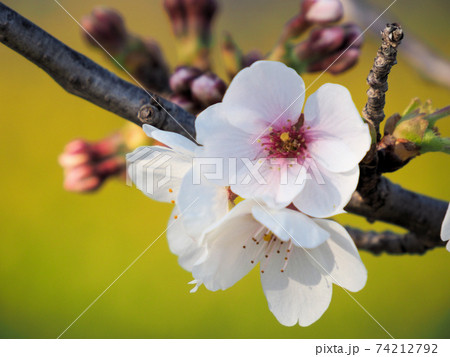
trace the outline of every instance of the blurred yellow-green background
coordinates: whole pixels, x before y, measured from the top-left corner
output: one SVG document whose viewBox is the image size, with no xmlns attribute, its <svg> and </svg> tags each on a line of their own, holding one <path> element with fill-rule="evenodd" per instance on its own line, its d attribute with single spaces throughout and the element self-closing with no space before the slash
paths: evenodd
<svg viewBox="0 0 450 357">
<path fill-rule="evenodd" d="M 77 137 L 98 139 L 122 125 L 123 120 L 65 92 L 42 71 L 11 50 L 0 45 L 0 153 L 2 168 L 0 179 L 0 338 L 55 338 L 165 229 L 171 207 L 148 199 L 133 187 L 112 180 L 98 194 L 82 195 L 65 192 L 62 187 L 62 171 L 56 161 L 66 142 Z M 385 333 L 341 288 L 335 287 L 331 306 L 319 321 L 307 328 L 281 326 L 268 310 L 256 270 L 226 292 L 211 293 L 202 288 L 195 294 L 189 294 L 191 275 L 180 268 L 162 236 L 65 334 L 64 338 L 385 338 Z M 450 286 L 447 273 L 450 255 L 445 249 L 436 249 L 423 256 L 375 256 L 362 252 L 362 258 L 370 272 L 367 287 L 354 296 L 395 338 L 450 338 Z M 217 36 L 225 29 L 230 31 L 245 51 L 255 48 L 267 51 L 275 41 L 283 23 L 297 11 L 299 0 L 223 0 L 215 32 Z M 61 0 L 62 4 L 78 19 L 99 3 L 116 7 L 125 15 L 130 30 L 159 39 L 172 67 L 176 62 L 172 36 L 160 0 Z M 450 56 L 448 17 L 450 6 L 448 1 L 399 0 L 389 11 L 400 19 L 408 37 L 409 30 L 422 37 L 433 47 Z M 112 69 L 102 55 L 82 43 L 79 26 L 52 0 L 7 0 L 6 3 L 70 46 Z M 449 158 L 441 154 L 428 154 L 416 159 L 399 172 L 388 176 L 409 189 L 450 201 L 449 174 Z M 400 49 L 399 62 L 390 76 L 386 113 L 401 111 L 413 97 L 432 98 L 437 108 L 450 104 L 449 90 L 425 81 L 402 58 Z M 310 90 L 330 81 L 346 85 L 350 90 L 358 107 L 362 108 L 365 102 L 366 78 L 379 42 L 368 35 L 360 63 L 356 68 L 338 77 L 324 75 Z M 369 224 L 361 218 L 348 215 L 339 220 L 369 229 Z M 439 124 L 442 133 L 450 136 L 450 120 Z M 377 1 L 380 7 L 387 7 L 390 1 Z M 220 54 L 215 52 L 215 63 L 220 67 Z M 372 228 L 385 229 L 387 225 L 376 223 Z M 308 74 L 304 81 L 310 82 L 316 77 Z"/>
</svg>

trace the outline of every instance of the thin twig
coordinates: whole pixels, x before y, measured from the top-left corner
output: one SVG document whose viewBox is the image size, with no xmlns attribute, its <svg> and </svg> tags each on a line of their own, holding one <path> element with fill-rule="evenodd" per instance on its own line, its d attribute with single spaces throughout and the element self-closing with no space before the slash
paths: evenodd
<svg viewBox="0 0 450 357">
<path fill-rule="evenodd" d="M 385 94 L 388 89 L 388 76 L 392 67 L 396 64 L 397 48 L 403 37 L 403 31 L 399 24 L 387 24 L 381 33 L 382 37 L 382 43 L 374 60 L 373 66 L 369 73 L 367 80 L 369 87 L 367 94 L 368 99 L 363 112 L 363 117 L 375 131 L 376 139 L 376 143 L 372 143 L 370 150 L 362 161 L 360 165 L 361 174 L 358 186 L 358 191 L 364 198 L 368 204 L 377 205 L 379 200 L 376 190 L 380 177 L 378 170 L 378 162 L 377 143 L 381 138 L 379 128 L 380 124 L 384 119 Z"/>
<path fill-rule="evenodd" d="M 408 28 L 408 35 L 402 43 L 402 58 L 419 71 L 424 78 L 440 85 L 450 88 L 450 60 L 432 48 L 428 43 L 411 33 L 411 28 Z M 378 38 L 381 28 L 377 24 L 382 24 L 391 23 L 396 21 L 391 12 L 387 12 L 372 26 L 370 26 L 375 18 L 381 13 L 382 9 L 377 7 L 373 1 L 363 0 L 341 0 L 344 5 L 346 17 L 357 23 L 363 28 L 368 28 L 368 32 Z"/>
<path fill-rule="evenodd" d="M 368 76 L 367 81 L 369 88 L 367 92 L 368 99 L 365 107 L 363 111 L 363 117 L 373 125 L 379 136 L 379 125 L 384 119 L 385 94 L 388 89 L 387 79 L 391 69 L 396 64 L 397 48 L 403 37 L 403 31 L 399 24 L 388 24 L 382 32 L 382 43 L 378 51 L 372 68 Z"/>
</svg>

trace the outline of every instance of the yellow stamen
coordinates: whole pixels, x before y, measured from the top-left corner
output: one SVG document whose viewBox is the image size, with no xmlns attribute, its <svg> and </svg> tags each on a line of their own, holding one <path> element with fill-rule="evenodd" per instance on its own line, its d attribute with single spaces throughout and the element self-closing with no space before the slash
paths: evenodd
<svg viewBox="0 0 450 357">
<path fill-rule="evenodd" d="M 283 132 L 280 136 L 281 141 L 286 142 L 290 139 L 289 134 L 288 132 Z"/>
</svg>

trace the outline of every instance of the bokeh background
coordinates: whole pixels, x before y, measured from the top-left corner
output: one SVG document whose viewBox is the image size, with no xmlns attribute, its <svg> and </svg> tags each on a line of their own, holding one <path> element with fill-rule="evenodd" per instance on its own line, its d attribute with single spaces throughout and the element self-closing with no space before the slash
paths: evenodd
<svg viewBox="0 0 450 357">
<path fill-rule="evenodd" d="M 79 137 L 98 139 L 123 124 L 123 120 L 65 92 L 42 71 L 3 45 L 0 49 L 0 158 L 2 166 L 0 180 L 0 338 L 55 338 L 165 229 L 171 207 L 148 199 L 136 189 L 111 180 L 99 193 L 88 195 L 71 194 L 62 189 L 62 171 L 57 163 L 57 156 L 69 140 Z M 281 326 L 268 310 L 256 270 L 227 291 L 212 293 L 202 288 L 195 294 L 189 294 L 191 275 L 179 267 L 163 236 L 62 337 L 71 338 L 387 338 L 386 334 L 342 289 L 335 287 L 331 306 L 319 321 L 307 328 Z M 448 277 L 450 254 L 444 249 L 436 249 L 423 256 L 374 256 L 362 251 L 361 256 L 369 271 L 367 287 L 353 296 L 396 338 L 450 338 L 450 287 Z M 245 51 L 255 48 L 268 51 L 276 39 L 283 23 L 297 11 L 299 0 L 223 0 L 215 32 L 216 36 L 227 28 Z M 159 0 L 61 0 L 62 4 L 78 19 L 100 3 L 118 8 L 125 16 L 128 26 L 134 32 L 149 35 L 159 40 L 173 67 L 176 63 L 172 34 Z M 400 18 L 406 33 L 414 32 L 435 48 L 450 57 L 448 17 L 450 6 L 448 1 L 399 0 L 388 12 Z M 4 3 L 21 13 L 70 46 L 114 70 L 99 52 L 93 50 L 81 41 L 79 28 L 53 0 L 8 0 Z M 449 174 L 449 158 L 442 154 L 428 154 L 414 160 L 403 169 L 388 177 L 409 189 L 450 201 Z M 425 81 L 403 60 L 400 48 L 399 60 L 390 77 L 386 113 L 401 112 L 413 97 L 432 98 L 437 108 L 450 104 L 449 90 Z M 362 108 L 365 102 L 365 80 L 379 42 L 368 35 L 359 65 L 344 75 L 336 77 L 325 75 L 311 88 L 310 93 L 323 83 L 337 82 L 349 88 L 358 107 Z M 379 223 L 371 225 L 361 218 L 348 215 L 339 217 L 339 221 L 366 228 L 386 229 L 392 227 Z M 438 123 L 442 133 L 450 136 L 450 120 Z M 385 8 L 391 2 L 379 0 L 377 4 Z M 220 69 L 221 59 L 217 50 L 215 62 Z M 310 83 L 316 76 L 306 75 L 305 82 Z"/>
</svg>

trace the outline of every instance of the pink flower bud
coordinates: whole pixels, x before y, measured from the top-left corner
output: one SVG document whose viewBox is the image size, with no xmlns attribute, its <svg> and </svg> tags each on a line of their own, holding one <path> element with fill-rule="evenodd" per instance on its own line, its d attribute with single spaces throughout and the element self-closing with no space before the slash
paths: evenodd
<svg viewBox="0 0 450 357">
<path fill-rule="evenodd" d="M 58 161 L 61 166 L 65 169 L 69 169 L 80 165 L 88 163 L 91 159 L 91 155 L 90 144 L 83 140 L 78 139 L 68 143 L 65 148 L 63 153 L 59 156 Z"/>
<path fill-rule="evenodd" d="M 119 175 L 125 170 L 125 159 L 120 151 L 124 138 L 119 132 L 114 134 L 98 142 L 92 144 L 80 139 L 75 140 L 67 144 L 64 151 L 59 158 L 59 162 L 64 170 L 64 188 L 69 191 L 78 192 L 85 192 L 92 191 L 99 188 L 107 177 Z"/>
<path fill-rule="evenodd" d="M 344 46 L 347 47 L 351 46 L 352 47 L 359 48 L 362 46 L 363 42 L 362 30 L 361 29 L 358 25 L 352 23 L 348 23 L 343 25 L 342 26 L 345 32 L 345 37 Z"/>
<path fill-rule="evenodd" d="M 96 190 L 100 187 L 102 183 L 101 179 L 95 176 L 91 176 L 84 179 L 79 180 L 73 179 L 69 177 L 65 179 L 64 184 L 64 189 L 71 192 L 79 192 L 77 193 L 90 192 Z"/>
<path fill-rule="evenodd" d="M 112 9 L 104 7 L 95 7 L 91 14 L 86 16 L 80 21 L 83 28 L 92 36 L 87 35 L 83 30 L 83 37 L 90 42 L 93 46 L 99 46 L 91 37 L 91 36 L 102 45 L 108 52 L 117 53 L 125 44 L 128 36 L 123 19 L 119 13 Z"/>
<path fill-rule="evenodd" d="M 163 3 L 165 9 L 169 17 L 172 27 L 172 29 L 176 37 L 182 36 L 186 31 L 185 11 L 184 4 L 183 0 L 164 0 Z"/>
<path fill-rule="evenodd" d="M 226 84 L 218 77 L 215 74 L 209 73 L 202 75 L 193 81 L 191 85 L 191 90 L 193 98 L 200 102 L 205 108 L 213 104 L 217 103 L 221 101 L 226 90 Z"/>
<path fill-rule="evenodd" d="M 195 103 L 192 99 L 185 95 L 179 94 L 175 94 L 170 97 L 171 101 L 185 110 L 189 112 L 194 114 L 198 113 L 200 109 L 196 102 Z"/>
<path fill-rule="evenodd" d="M 308 72 L 327 71 L 333 74 L 338 74 L 343 72 L 349 69 L 354 66 L 357 62 L 359 58 L 360 54 L 360 50 L 356 48 L 349 48 L 343 53 L 342 51 L 334 54 L 326 58 L 320 60 L 316 62 L 310 64 L 307 69 Z"/>
<path fill-rule="evenodd" d="M 194 33 L 203 37 L 209 37 L 210 33 L 210 25 L 218 7 L 216 0 L 164 0 L 163 4 L 165 9 L 169 16 L 174 34 L 178 37 L 185 36 L 187 32 Z"/>
<path fill-rule="evenodd" d="M 190 90 L 190 86 L 193 80 L 201 75 L 202 73 L 200 70 L 194 67 L 181 66 L 177 68 L 170 78 L 170 87 L 174 93 L 188 93 Z"/>
<path fill-rule="evenodd" d="M 187 15 L 188 25 L 192 29 L 198 33 L 209 37 L 210 33 L 210 26 L 218 7 L 217 0 L 184 0 L 185 10 Z"/>
<path fill-rule="evenodd" d="M 303 13 L 307 21 L 312 23 L 319 24 L 324 24 L 338 21 L 342 18 L 343 14 L 343 6 L 339 0 L 304 0 L 301 6 L 302 13 Z"/>
<path fill-rule="evenodd" d="M 310 23 L 306 20 L 304 15 L 305 14 L 301 13 L 295 16 L 286 23 L 284 27 L 280 41 L 283 43 L 284 42 L 291 38 L 296 38 L 298 37 L 310 27 Z"/>
<path fill-rule="evenodd" d="M 243 65 L 244 67 L 248 67 L 249 66 L 255 62 L 263 59 L 264 57 L 260 51 L 256 50 L 252 50 L 243 56 Z"/>
<path fill-rule="evenodd" d="M 328 73 L 329 72 L 336 75 L 348 70 L 354 66 L 358 61 L 360 54 L 360 50 L 356 48 L 350 48 L 328 69 Z"/>
<path fill-rule="evenodd" d="M 311 35 L 308 41 L 309 43 L 309 51 L 315 55 L 319 55 L 332 52 L 339 48 L 343 44 L 345 36 L 345 32 L 343 28 L 339 26 L 334 26 L 332 27 L 327 27 L 318 29 L 311 32 Z"/>
</svg>

